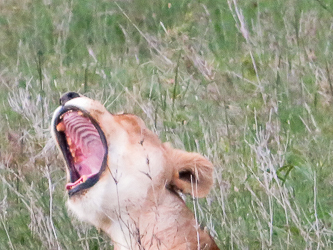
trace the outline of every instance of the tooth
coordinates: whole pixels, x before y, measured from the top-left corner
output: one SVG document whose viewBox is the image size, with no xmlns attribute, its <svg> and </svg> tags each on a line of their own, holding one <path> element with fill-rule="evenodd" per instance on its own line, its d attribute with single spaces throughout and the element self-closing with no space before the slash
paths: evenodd
<svg viewBox="0 0 333 250">
<path fill-rule="evenodd" d="M 67 140 L 69 146 L 73 145 L 72 144 L 72 142 L 71 138 L 68 137 Z"/>
<path fill-rule="evenodd" d="M 75 149 L 74 148 L 70 148 L 70 151 L 73 158 L 75 158 Z"/>
<path fill-rule="evenodd" d="M 65 131 L 66 127 L 65 129 L 65 126 L 63 122 L 60 122 L 56 127 L 56 128 L 58 132 L 62 132 Z"/>
<path fill-rule="evenodd" d="M 79 111 L 77 112 L 79 116 L 83 116 L 83 112 L 81 111 Z"/>
<path fill-rule="evenodd" d="M 86 175 L 84 175 L 81 177 L 82 179 L 83 184 L 87 179 L 88 179 Z"/>
</svg>

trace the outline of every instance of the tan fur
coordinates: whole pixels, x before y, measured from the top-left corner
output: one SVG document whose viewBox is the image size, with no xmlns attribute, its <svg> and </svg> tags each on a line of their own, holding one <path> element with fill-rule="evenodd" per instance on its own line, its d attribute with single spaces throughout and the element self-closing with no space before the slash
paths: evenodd
<svg viewBox="0 0 333 250">
<path fill-rule="evenodd" d="M 117 250 L 126 249 L 172 249 L 176 250 L 191 249 L 218 249 L 210 235 L 203 231 L 197 223 L 193 214 L 179 196 L 178 191 L 198 197 L 205 197 L 213 184 L 213 165 L 204 157 L 196 153 L 190 153 L 172 148 L 169 144 L 161 143 L 157 136 L 145 127 L 143 120 L 134 115 L 129 114 L 117 115 L 111 115 L 99 102 L 83 97 L 67 101 L 66 105 L 70 105 L 89 112 L 91 116 L 97 120 L 106 137 L 108 146 L 108 166 L 97 183 L 85 192 L 71 196 L 68 202 L 68 206 L 79 219 L 86 221 L 103 230 L 110 236 Z"/>
</svg>

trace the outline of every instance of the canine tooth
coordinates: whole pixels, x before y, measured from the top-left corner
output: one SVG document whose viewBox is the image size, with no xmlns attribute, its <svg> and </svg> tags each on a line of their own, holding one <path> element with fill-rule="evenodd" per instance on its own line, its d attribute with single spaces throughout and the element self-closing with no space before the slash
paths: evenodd
<svg viewBox="0 0 333 250">
<path fill-rule="evenodd" d="M 83 112 L 81 111 L 79 111 L 77 112 L 79 116 L 83 116 Z"/>
<path fill-rule="evenodd" d="M 70 148 L 70 152 L 72 156 L 74 159 L 75 161 L 75 149 L 74 148 Z"/>
<path fill-rule="evenodd" d="M 65 126 L 63 122 L 60 122 L 56 127 L 56 128 L 58 132 L 62 132 L 65 131 L 66 127 L 65 129 Z"/>
<path fill-rule="evenodd" d="M 88 179 L 86 175 L 84 175 L 80 178 L 82 178 L 82 183 L 83 183 Z"/>
</svg>

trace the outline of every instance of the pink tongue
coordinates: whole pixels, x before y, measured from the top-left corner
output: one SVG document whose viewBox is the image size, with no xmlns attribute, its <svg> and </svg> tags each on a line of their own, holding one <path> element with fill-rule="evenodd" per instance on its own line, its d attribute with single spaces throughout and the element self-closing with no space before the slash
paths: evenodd
<svg viewBox="0 0 333 250">
<path fill-rule="evenodd" d="M 74 164 L 74 165 L 76 169 L 80 175 L 87 175 L 94 174 L 98 172 L 101 166 L 104 152 L 103 146 L 99 143 L 95 142 L 91 142 L 87 148 L 84 150 L 87 151 L 86 155 L 81 155 Z"/>
</svg>

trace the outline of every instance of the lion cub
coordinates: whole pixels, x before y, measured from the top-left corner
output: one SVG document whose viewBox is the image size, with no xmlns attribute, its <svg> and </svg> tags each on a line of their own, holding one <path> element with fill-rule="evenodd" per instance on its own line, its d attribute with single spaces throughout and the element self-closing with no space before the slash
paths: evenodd
<svg viewBox="0 0 333 250">
<path fill-rule="evenodd" d="M 180 197 L 178 192 L 190 194 L 196 197 L 204 197 L 209 191 L 213 182 L 213 165 L 201 155 L 172 148 L 169 144 L 162 143 L 154 133 L 147 129 L 143 121 L 133 114 L 114 115 L 108 112 L 101 103 L 73 92 L 69 92 L 60 97 L 60 105 L 54 113 L 51 126 L 52 134 L 62 154 L 67 167 L 67 182 L 66 187 L 69 196 L 68 207 L 79 219 L 90 223 L 106 232 L 111 238 L 116 249 L 219 249 L 210 236 L 198 226 L 193 214 Z"/>
</svg>

